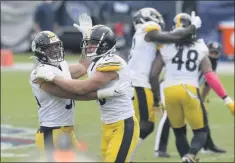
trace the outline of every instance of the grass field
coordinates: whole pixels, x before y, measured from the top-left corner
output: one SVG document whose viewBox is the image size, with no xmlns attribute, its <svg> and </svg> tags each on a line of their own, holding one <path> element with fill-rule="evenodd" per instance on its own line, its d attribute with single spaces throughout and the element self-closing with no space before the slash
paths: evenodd
<svg viewBox="0 0 235 163">
<path fill-rule="evenodd" d="M 31 72 L 12 71 L 6 72 L 4 70 L 1 74 L 1 124 L 11 125 L 17 128 L 24 127 L 35 129 L 35 133 L 38 127 L 37 106 L 28 81 L 29 73 Z M 222 100 L 218 99 L 214 93 L 210 93 L 209 114 L 209 120 L 212 132 L 212 136 L 217 145 L 227 150 L 227 154 L 217 155 L 208 155 L 199 154 L 200 160 L 202 162 L 234 162 L 234 118 L 229 111 L 224 105 Z M 89 102 L 76 102 L 75 121 L 75 125 L 77 137 L 88 144 L 88 154 L 100 161 L 100 113 L 94 100 Z M 156 130 L 144 143 L 137 153 L 134 161 L 147 162 L 180 162 L 174 143 L 174 138 L 173 133 L 171 130 L 168 149 L 169 153 L 173 156 L 169 159 L 159 159 L 154 158 L 154 151 L 153 153 Z M 27 160 L 28 158 L 23 155 L 32 154 L 35 148 L 33 145 L 32 147 L 13 149 L 10 148 L 1 150 L 1 154 L 5 153 L 9 154 L 8 157 L 1 156 L 1 162 L 11 161 L 18 162 Z M 234 75 L 220 75 L 222 82 L 226 88 L 228 94 L 234 98 Z M 19 56 L 15 58 L 15 62 L 25 62 L 29 56 Z M 77 56 L 73 56 L 68 60 L 77 60 Z M 191 140 L 191 130 L 188 135 Z M 22 155 L 17 158 L 16 155 Z M 30 136 L 33 138 L 33 134 Z M 1 138 L 2 140 L 2 133 Z"/>
</svg>

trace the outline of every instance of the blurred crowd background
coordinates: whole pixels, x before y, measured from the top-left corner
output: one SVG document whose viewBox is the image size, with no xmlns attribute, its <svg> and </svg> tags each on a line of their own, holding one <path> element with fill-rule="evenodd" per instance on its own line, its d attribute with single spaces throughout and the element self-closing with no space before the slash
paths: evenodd
<svg viewBox="0 0 235 163">
<path fill-rule="evenodd" d="M 126 56 L 131 45 L 131 39 L 134 33 L 134 30 L 132 22 L 132 14 L 139 9 L 145 7 L 152 7 L 158 10 L 164 17 L 166 24 L 166 31 L 171 30 L 173 17 L 178 13 L 183 12 L 190 13 L 194 10 L 202 19 L 202 27 L 197 34 L 207 42 L 212 40 L 220 42 L 223 46 L 221 60 L 234 60 L 234 1 L 197 1 L 193 0 L 177 1 L 51 1 L 45 0 L 43 1 L 1 1 L 1 49 L 10 49 L 15 53 L 22 53 L 29 52 L 31 47 L 31 42 L 36 33 L 45 30 L 49 30 L 55 32 L 61 39 L 64 43 L 65 51 L 78 54 L 80 53 L 80 43 L 82 36 L 73 26 L 73 23 L 78 23 L 78 18 L 80 14 L 85 13 L 89 14 L 92 18 L 94 24 L 103 24 L 107 25 L 113 29 L 117 36 L 117 48 L 125 54 Z"/>
</svg>

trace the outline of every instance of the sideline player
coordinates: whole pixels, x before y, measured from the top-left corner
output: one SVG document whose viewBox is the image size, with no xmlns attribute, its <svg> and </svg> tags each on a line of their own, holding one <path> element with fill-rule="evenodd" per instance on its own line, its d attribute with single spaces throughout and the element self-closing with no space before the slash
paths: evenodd
<svg viewBox="0 0 235 163">
<path fill-rule="evenodd" d="M 153 62 L 162 43 L 176 43 L 187 36 L 193 33 L 195 29 L 200 27 L 200 19 L 198 16 L 197 18 L 193 17 L 194 19 L 193 25 L 189 26 L 188 28 L 181 31 L 177 31 L 169 33 L 162 31 L 164 27 L 164 21 L 162 16 L 156 9 L 152 8 L 143 8 L 137 11 L 133 17 L 133 23 L 135 27 L 136 31 L 133 37 L 132 42 L 132 46 L 129 57 L 128 66 L 130 70 L 130 74 L 132 79 L 132 83 L 135 89 L 134 104 L 135 113 L 138 120 L 140 124 L 140 136 L 138 145 L 131 158 L 131 162 L 137 150 L 137 149 L 147 137 L 151 134 L 154 129 L 154 125 L 156 120 L 155 110 L 153 106 L 158 106 L 158 98 L 155 92 L 152 87 L 155 83 L 151 82 L 149 78 L 151 70 L 151 66 Z"/>
<path fill-rule="evenodd" d="M 153 66 L 153 70 L 151 74 L 152 79 L 159 85 L 159 76 L 164 65 L 165 65 L 164 84 L 165 108 L 171 125 L 174 131 L 176 138 L 176 146 L 183 162 L 197 162 L 196 156 L 200 149 L 202 148 L 206 141 L 208 131 L 206 111 L 200 96 L 198 86 L 199 88 L 198 78 L 200 71 L 202 72 L 207 82 L 210 86 L 224 101 L 227 106 L 234 115 L 234 103 L 232 99 L 228 97 L 220 81 L 212 69 L 210 61 L 207 56 L 209 50 L 202 39 L 197 39 L 195 35 L 191 35 L 191 36 L 181 42 L 182 43 L 164 45 L 160 51 L 161 55 L 157 55 Z M 181 13 L 176 16 L 174 20 L 175 25 L 173 30 L 176 30 L 187 27 L 191 24 L 191 17 L 187 14 Z M 186 136 L 186 131 L 185 118 L 193 130 L 194 134 L 191 144 L 189 146 Z M 156 87 L 157 90 L 159 94 L 159 87 Z"/>
<path fill-rule="evenodd" d="M 159 123 L 156 136 L 155 147 L 155 153 L 156 157 L 164 157 L 168 156 L 169 158 L 169 154 L 167 153 L 167 149 L 169 134 L 170 128 L 169 119 L 167 118 L 167 114 L 165 110 L 164 113 Z M 216 72 L 218 59 L 220 55 L 221 47 L 220 43 L 214 42 L 210 42 L 206 44 L 209 50 L 209 54 L 208 56 L 210 60 L 212 67 L 213 71 Z M 205 153 L 213 152 L 214 153 L 226 153 L 226 151 L 216 146 L 213 141 L 211 137 L 210 129 L 208 124 L 208 136 L 205 144 L 203 147 L 202 152 Z M 210 87 L 205 80 L 204 76 L 203 78 L 203 74 L 202 72 L 199 76 L 199 81 L 200 85 L 204 85 L 202 87 L 201 94 L 203 103 L 207 102 L 206 101 L 206 98 L 208 95 L 211 88 Z M 161 100 L 164 104 L 163 86 L 162 82 L 160 85 Z"/>
<path fill-rule="evenodd" d="M 129 162 L 129 158 L 137 143 L 139 135 L 139 124 L 135 116 L 132 102 L 132 98 L 134 94 L 127 65 L 125 61 L 114 53 L 115 51 L 116 38 L 111 29 L 103 25 L 97 25 L 91 28 L 90 34 L 87 38 L 83 40 L 83 55 L 93 61 L 90 63 L 87 73 L 89 77 L 84 80 L 77 80 L 65 79 L 54 73 L 46 71 L 37 73 L 37 78 L 42 78 L 51 81 L 63 89 L 72 93 L 81 94 L 86 94 L 94 90 L 102 88 L 108 89 L 114 85 L 122 85 L 125 89 L 125 94 L 120 96 L 107 98 L 101 98 L 97 101 L 100 106 L 102 125 L 102 135 L 101 152 L 104 162 Z M 95 98 L 87 98 L 87 100 L 91 100 Z"/>
</svg>

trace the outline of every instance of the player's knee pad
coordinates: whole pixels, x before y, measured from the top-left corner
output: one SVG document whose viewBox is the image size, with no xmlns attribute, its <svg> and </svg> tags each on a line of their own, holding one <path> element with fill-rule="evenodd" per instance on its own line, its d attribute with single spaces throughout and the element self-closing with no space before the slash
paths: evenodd
<svg viewBox="0 0 235 163">
<path fill-rule="evenodd" d="M 149 121 L 145 121 L 141 120 L 140 123 L 140 137 L 141 139 L 145 139 L 148 135 L 152 133 L 154 129 L 154 123 Z"/>
<path fill-rule="evenodd" d="M 186 125 L 180 128 L 173 128 L 174 133 L 176 137 L 176 138 L 181 136 L 182 135 L 186 135 L 187 131 Z"/>
</svg>

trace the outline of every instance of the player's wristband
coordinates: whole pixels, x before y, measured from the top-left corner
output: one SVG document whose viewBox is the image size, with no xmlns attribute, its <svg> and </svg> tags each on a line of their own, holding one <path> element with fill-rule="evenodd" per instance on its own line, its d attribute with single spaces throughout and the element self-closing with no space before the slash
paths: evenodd
<svg viewBox="0 0 235 163">
<path fill-rule="evenodd" d="M 103 99 L 101 98 L 109 97 L 113 96 L 114 93 L 112 89 L 111 89 L 105 88 L 107 89 L 101 89 L 97 91 L 97 95 L 98 99 Z"/>
<path fill-rule="evenodd" d="M 223 99 L 226 98 L 227 94 L 226 96 L 226 92 L 224 88 L 217 75 L 213 72 L 209 72 L 205 74 L 204 75 L 204 76 L 207 82 L 211 88 L 215 91 L 217 95 Z"/>
<path fill-rule="evenodd" d="M 156 95 L 154 95 L 154 106 L 158 106 L 160 102 L 160 98 Z"/>
<path fill-rule="evenodd" d="M 224 101 L 226 105 L 233 102 L 233 100 L 229 97 L 228 96 L 224 98 Z"/>
</svg>

